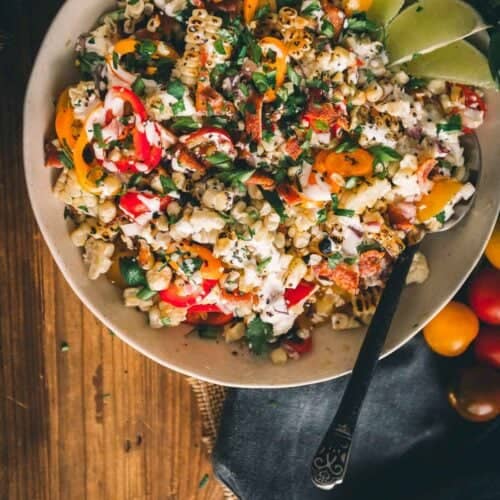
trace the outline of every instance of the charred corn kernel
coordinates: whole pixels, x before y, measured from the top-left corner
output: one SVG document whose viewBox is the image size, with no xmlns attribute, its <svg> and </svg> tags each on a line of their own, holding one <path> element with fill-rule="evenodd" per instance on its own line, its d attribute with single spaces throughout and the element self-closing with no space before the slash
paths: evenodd
<svg viewBox="0 0 500 500">
<path fill-rule="evenodd" d="M 237 341 L 244 337 L 245 333 L 245 326 L 243 322 L 236 322 L 238 323 L 226 325 L 224 328 L 223 334 L 226 342 L 228 343 Z"/>
<path fill-rule="evenodd" d="M 433 79 L 428 82 L 427 87 L 432 94 L 436 95 L 440 95 L 446 93 L 446 82 L 443 80 Z"/>
<path fill-rule="evenodd" d="M 74 230 L 72 232 L 70 236 L 72 241 L 75 246 L 80 247 L 84 246 L 91 232 L 91 226 L 86 222 L 84 222 Z"/>
<path fill-rule="evenodd" d="M 172 272 L 170 268 L 166 263 L 160 262 L 156 262 L 151 269 L 146 272 L 146 277 L 148 284 L 149 288 L 154 291 L 158 291 L 165 290 L 169 285 L 171 281 L 172 277 Z"/>
<path fill-rule="evenodd" d="M 276 247 L 276 248 L 280 249 L 284 248 L 285 244 L 285 237 L 283 233 L 277 233 L 275 236 L 274 240 L 274 244 Z"/>
<path fill-rule="evenodd" d="M 153 305 L 153 300 L 151 299 L 144 300 L 138 297 L 137 295 L 142 288 L 136 287 L 131 288 L 126 288 L 123 293 L 124 300 L 125 306 L 130 307 L 138 307 L 142 311 L 148 311 Z"/>
<path fill-rule="evenodd" d="M 275 364 L 279 365 L 280 364 L 284 364 L 288 361 L 288 357 L 287 353 L 284 348 L 279 347 L 270 352 L 270 356 L 272 363 Z"/>
<path fill-rule="evenodd" d="M 293 238 L 293 242 L 295 247 L 299 249 L 305 248 L 309 243 L 310 239 L 310 234 L 306 232 L 301 232 L 296 234 Z"/>
<path fill-rule="evenodd" d="M 307 267 L 303 260 L 298 257 L 294 257 L 291 262 L 288 268 L 288 271 L 285 282 L 285 288 L 296 288 L 307 272 Z"/>
<path fill-rule="evenodd" d="M 101 187 L 101 195 L 104 197 L 109 197 L 117 195 L 120 191 L 122 187 L 122 183 L 118 177 L 114 175 L 108 174 L 102 182 Z"/>
<path fill-rule="evenodd" d="M 325 294 L 317 299 L 315 306 L 317 313 L 325 316 L 329 316 L 332 312 L 334 307 L 334 296 L 330 294 Z"/>
<path fill-rule="evenodd" d="M 403 71 L 398 71 L 394 76 L 394 80 L 397 84 L 402 85 L 406 85 L 409 81 L 410 79 L 407 73 Z"/>
<path fill-rule="evenodd" d="M 184 174 L 180 172 L 173 172 L 172 175 L 172 179 L 176 187 L 180 190 L 184 190 L 186 186 L 186 178 Z"/>
<path fill-rule="evenodd" d="M 383 92 L 382 88 L 378 83 L 374 82 L 372 82 L 368 87 L 365 92 L 367 100 L 372 103 L 378 102 L 383 96 Z"/>
<path fill-rule="evenodd" d="M 351 100 L 351 102 L 352 104 L 357 106 L 364 105 L 366 101 L 366 95 L 364 91 L 361 90 L 357 92 L 356 93 Z"/>
<path fill-rule="evenodd" d="M 111 201 L 105 201 L 98 205 L 98 217 L 102 222 L 106 224 L 112 221 L 116 217 L 117 211 L 115 203 Z"/>
</svg>

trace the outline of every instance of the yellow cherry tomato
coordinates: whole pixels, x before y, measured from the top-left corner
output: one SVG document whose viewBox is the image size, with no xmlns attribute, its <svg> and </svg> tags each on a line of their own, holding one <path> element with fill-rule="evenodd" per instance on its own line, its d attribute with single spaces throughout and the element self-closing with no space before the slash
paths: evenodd
<svg viewBox="0 0 500 500">
<path fill-rule="evenodd" d="M 343 0 L 343 6 L 345 11 L 349 16 L 356 12 L 363 12 L 368 11 L 371 6 L 374 0 Z"/>
<path fill-rule="evenodd" d="M 465 351 L 478 334 L 479 328 L 479 320 L 472 310 L 467 306 L 461 303 L 453 301 L 447 305 L 439 312 L 437 316 L 426 325 L 423 332 L 426 341 L 432 350 L 441 355 L 451 357 L 458 356 Z"/>
<path fill-rule="evenodd" d="M 454 179 L 443 179 L 435 182 L 433 187 L 429 194 L 423 196 L 421 200 L 417 204 L 417 216 L 420 222 L 424 222 L 439 214 L 460 190 L 463 186 L 460 182 Z"/>
<path fill-rule="evenodd" d="M 492 265 L 498 269 L 500 269 L 500 218 L 497 222 L 491 237 L 487 245 L 485 252 L 486 257 Z"/>
<path fill-rule="evenodd" d="M 274 89 L 268 89 L 264 94 L 264 102 L 273 102 L 276 98 L 276 94 L 275 90 L 283 85 L 287 71 L 287 64 L 288 50 L 285 44 L 279 39 L 272 37 L 265 37 L 260 40 L 259 44 L 262 50 L 264 62 L 264 64 L 272 70 L 276 71 L 275 84 Z M 272 51 L 275 55 L 275 60 L 267 60 L 268 51 Z"/>
</svg>

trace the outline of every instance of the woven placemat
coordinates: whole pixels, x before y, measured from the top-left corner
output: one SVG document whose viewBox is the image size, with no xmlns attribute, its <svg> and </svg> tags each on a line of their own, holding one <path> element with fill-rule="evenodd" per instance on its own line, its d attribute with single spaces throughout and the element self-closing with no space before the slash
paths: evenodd
<svg viewBox="0 0 500 500">
<path fill-rule="evenodd" d="M 188 381 L 194 393 L 202 419 L 202 439 L 207 455 L 210 456 L 213 450 L 216 439 L 223 405 L 226 395 L 226 390 L 224 387 L 212 384 L 188 376 Z M 238 500 L 234 494 L 228 487 L 221 483 L 223 490 L 225 499 L 232 500 Z"/>
</svg>

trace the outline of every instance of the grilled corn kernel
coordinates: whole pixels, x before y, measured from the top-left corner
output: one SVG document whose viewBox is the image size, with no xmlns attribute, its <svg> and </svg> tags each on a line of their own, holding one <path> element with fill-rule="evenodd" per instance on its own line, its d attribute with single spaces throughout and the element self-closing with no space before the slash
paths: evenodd
<svg viewBox="0 0 500 500">
<path fill-rule="evenodd" d="M 288 357 L 287 353 L 284 348 L 279 347 L 270 352 L 270 357 L 273 364 L 284 364 L 288 361 Z"/>
</svg>

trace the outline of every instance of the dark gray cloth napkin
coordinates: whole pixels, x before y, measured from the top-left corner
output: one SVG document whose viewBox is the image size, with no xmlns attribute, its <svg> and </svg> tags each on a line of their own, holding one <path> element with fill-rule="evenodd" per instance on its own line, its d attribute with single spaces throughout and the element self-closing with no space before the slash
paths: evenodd
<svg viewBox="0 0 500 500">
<path fill-rule="evenodd" d="M 230 390 L 224 408 L 213 461 L 215 474 L 243 500 L 344 500 L 348 499 L 461 500 L 500 500 L 500 418 L 490 423 L 475 424 L 464 421 L 448 406 L 446 389 L 456 361 L 438 357 L 425 346 L 422 336 L 418 335 L 404 347 L 380 363 L 363 407 L 355 437 L 346 483 L 329 493 L 315 489 L 309 478 L 310 462 L 339 403 L 347 378 L 301 388 L 274 390 Z"/>
</svg>

